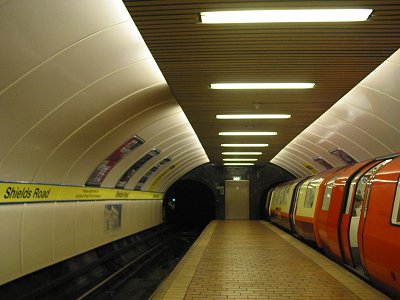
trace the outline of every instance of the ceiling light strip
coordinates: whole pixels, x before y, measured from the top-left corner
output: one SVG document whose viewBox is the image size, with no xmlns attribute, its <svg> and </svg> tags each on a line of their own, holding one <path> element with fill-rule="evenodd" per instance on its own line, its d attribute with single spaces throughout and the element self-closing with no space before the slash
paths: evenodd
<svg viewBox="0 0 400 300">
<path fill-rule="evenodd" d="M 293 10 L 254 10 L 232 11 L 201 12 L 200 15 L 202 23 L 214 24 L 223 23 L 277 23 L 282 22 L 286 23 L 305 22 L 342 22 L 365 21 L 369 18 L 373 10 L 371 9 L 295 9 Z"/>
<path fill-rule="evenodd" d="M 272 136 L 277 135 L 277 132 L 219 132 L 219 135 L 224 136 Z"/>
<path fill-rule="evenodd" d="M 221 144 L 222 147 L 267 147 L 270 145 L 266 144 Z"/>
<path fill-rule="evenodd" d="M 239 162 L 244 161 L 242 162 L 246 161 L 248 162 L 252 161 L 256 161 L 259 159 L 253 158 L 224 158 L 223 161 Z"/>
<path fill-rule="evenodd" d="M 262 155 L 262 152 L 222 152 L 222 155 Z"/>
<path fill-rule="evenodd" d="M 300 83 L 214 83 L 210 84 L 210 88 L 213 89 L 309 89 L 314 87 L 316 83 L 308 83 L 302 82 Z"/>
<path fill-rule="evenodd" d="M 254 163 L 224 163 L 224 165 L 229 166 L 247 166 L 254 165 Z"/>
<path fill-rule="evenodd" d="M 286 119 L 291 117 L 291 115 L 289 114 L 234 114 L 230 115 L 216 115 L 216 118 L 219 119 Z"/>
</svg>

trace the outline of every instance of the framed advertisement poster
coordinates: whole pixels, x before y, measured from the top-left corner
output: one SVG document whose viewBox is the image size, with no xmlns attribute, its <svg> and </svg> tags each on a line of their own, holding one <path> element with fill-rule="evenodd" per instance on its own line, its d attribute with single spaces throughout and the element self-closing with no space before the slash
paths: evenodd
<svg viewBox="0 0 400 300">
<path fill-rule="evenodd" d="M 146 142 L 138 136 L 134 136 L 134 137 L 130 139 L 123 144 L 99 164 L 91 174 L 88 179 L 85 185 L 90 186 L 100 187 L 106 176 L 119 161 L 130 153 L 136 148 Z"/>
</svg>

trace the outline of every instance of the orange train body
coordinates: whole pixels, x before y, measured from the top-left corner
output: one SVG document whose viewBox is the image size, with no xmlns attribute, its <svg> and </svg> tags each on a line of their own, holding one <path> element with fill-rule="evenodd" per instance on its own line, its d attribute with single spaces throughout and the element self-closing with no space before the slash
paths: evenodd
<svg viewBox="0 0 400 300">
<path fill-rule="evenodd" d="M 278 209 L 271 207 L 268 211 L 271 217 L 271 221 L 307 241 L 315 241 L 317 246 L 322 249 L 327 256 L 351 269 L 368 280 L 375 286 L 393 298 L 400 298 L 400 187 L 399 183 L 400 173 L 400 157 L 390 157 L 362 162 L 339 169 L 327 171 L 306 179 L 284 183 L 286 190 L 291 192 L 290 199 L 290 211 L 277 213 Z M 315 195 L 313 203 L 307 200 L 308 195 L 304 196 L 305 191 L 310 192 L 314 188 Z M 302 205 L 311 204 L 314 211 L 306 216 Z M 276 193 L 270 193 L 271 199 L 267 199 L 267 204 L 276 203 Z M 304 195 L 299 196 L 301 187 Z M 299 202 L 300 197 L 306 198 Z"/>
</svg>

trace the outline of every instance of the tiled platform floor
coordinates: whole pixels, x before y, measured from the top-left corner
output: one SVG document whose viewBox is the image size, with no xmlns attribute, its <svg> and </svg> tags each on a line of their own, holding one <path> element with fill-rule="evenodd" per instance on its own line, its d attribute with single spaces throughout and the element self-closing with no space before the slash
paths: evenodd
<svg viewBox="0 0 400 300">
<path fill-rule="evenodd" d="M 264 221 L 236 221 L 212 221 L 196 242 L 167 279 L 160 286 L 153 295 L 152 299 L 386 299 L 386 297 L 352 274 L 297 240 Z"/>
</svg>

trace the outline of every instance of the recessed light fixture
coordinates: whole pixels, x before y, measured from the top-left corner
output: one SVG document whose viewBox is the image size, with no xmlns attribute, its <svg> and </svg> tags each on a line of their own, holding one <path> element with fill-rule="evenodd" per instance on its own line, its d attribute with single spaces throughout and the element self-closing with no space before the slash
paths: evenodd
<svg viewBox="0 0 400 300">
<path fill-rule="evenodd" d="M 316 83 L 213 83 L 209 85 L 211 89 L 309 89 L 314 87 Z"/>
<path fill-rule="evenodd" d="M 229 166 L 247 166 L 254 165 L 254 163 L 224 163 L 224 165 Z"/>
<path fill-rule="evenodd" d="M 277 135 L 277 132 L 219 132 L 219 135 L 224 136 L 270 136 Z"/>
<path fill-rule="evenodd" d="M 296 22 L 341 22 L 366 21 L 373 11 L 372 9 L 295 9 L 293 10 L 255 10 L 233 11 L 200 12 L 201 23 L 266 23 L 289 22 L 291 23 Z"/>
<path fill-rule="evenodd" d="M 262 152 L 222 152 L 222 155 L 262 155 Z"/>
<path fill-rule="evenodd" d="M 289 114 L 234 114 L 230 115 L 216 115 L 216 118 L 219 119 L 286 119 L 291 117 L 291 115 Z"/>
<path fill-rule="evenodd" d="M 267 147 L 270 145 L 266 144 L 221 144 L 222 147 Z"/>
<path fill-rule="evenodd" d="M 259 159 L 253 158 L 224 158 L 223 161 L 234 161 L 238 162 L 243 161 L 256 161 Z"/>
</svg>

